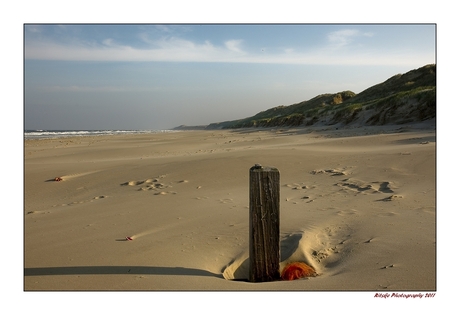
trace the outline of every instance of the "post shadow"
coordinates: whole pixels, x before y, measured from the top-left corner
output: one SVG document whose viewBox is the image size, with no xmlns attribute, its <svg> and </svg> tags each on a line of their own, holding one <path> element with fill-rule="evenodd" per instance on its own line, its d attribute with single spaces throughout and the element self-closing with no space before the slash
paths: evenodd
<svg viewBox="0 0 460 315">
<path fill-rule="evenodd" d="M 217 274 L 204 270 L 194 268 L 176 267 L 141 266 L 70 266 L 66 267 L 48 267 L 24 268 L 24 276 L 42 276 L 65 275 L 128 275 L 132 274 L 153 275 L 164 275 L 187 276 L 208 276 L 212 277 L 223 278 L 222 274 Z"/>
</svg>

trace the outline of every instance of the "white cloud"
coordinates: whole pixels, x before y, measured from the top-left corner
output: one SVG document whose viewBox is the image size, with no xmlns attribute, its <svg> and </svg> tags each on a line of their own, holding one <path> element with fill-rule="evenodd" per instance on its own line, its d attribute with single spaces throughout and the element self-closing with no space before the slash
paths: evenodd
<svg viewBox="0 0 460 315">
<path fill-rule="evenodd" d="M 332 32 L 328 34 L 328 41 L 331 46 L 331 48 L 342 48 L 354 42 L 356 38 L 363 37 L 372 37 L 374 33 L 368 32 L 361 32 L 357 30 L 353 29 L 345 29 L 333 32 Z"/>
<path fill-rule="evenodd" d="M 225 42 L 225 47 L 231 51 L 239 53 L 243 53 L 242 49 L 240 47 L 242 40 L 229 40 Z"/>
<path fill-rule="evenodd" d="M 329 43 L 333 45 L 333 46 L 340 47 L 347 45 L 351 42 L 353 37 L 355 37 L 360 33 L 356 30 L 348 29 L 344 29 L 346 30 L 343 30 L 332 32 L 328 34 L 328 39 Z"/>
<path fill-rule="evenodd" d="M 174 32 L 173 31 L 170 26 L 164 25 L 155 25 L 155 29 L 161 32 L 170 33 Z"/>
<path fill-rule="evenodd" d="M 108 39 L 103 40 L 102 43 L 106 46 L 113 46 L 113 39 L 108 38 Z"/>
<path fill-rule="evenodd" d="M 350 65 L 418 65 L 435 62 L 433 53 L 412 52 L 408 53 L 397 53 L 379 52 L 362 49 L 357 50 L 349 43 L 358 36 L 372 36 L 372 34 L 350 29 L 333 32 L 328 35 L 329 45 L 303 52 L 298 49 L 294 50 L 290 48 L 278 49 L 279 53 L 270 53 L 265 50 L 252 53 L 247 52 L 242 49 L 242 40 L 233 39 L 225 41 L 223 46 L 215 45 L 209 41 L 197 42 L 176 37 L 164 37 L 158 40 L 149 40 L 147 35 L 143 42 L 149 41 L 148 48 L 137 48 L 130 46 L 116 44 L 112 39 L 108 38 L 101 43 L 88 45 L 81 42 L 72 42 L 72 44 L 64 44 L 48 41 L 30 41 L 26 43 L 25 55 L 26 59 L 85 61 L 134 61 L 193 62 L 224 62 L 247 63 L 294 64 Z M 346 45 L 348 46 L 347 52 L 343 49 Z"/>
<path fill-rule="evenodd" d="M 232 40 L 226 41 L 224 47 L 215 46 L 211 42 L 197 43 L 179 38 L 172 37 L 150 42 L 152 48 L 144 49 L 140 49 L 130 46 L 116 45 L 112 39 L 106 39 L 102 41 L 102 45 L 84 45 L 81 43 L 75 43 L 71 45 L 60 44 L 53 42 L 30 42 L 26 44 L 25 55 L 27 59 L 58 60 L 81 60 L 104 61 L 154 61 L 225 62 L 234 61 L 235 53 L 243 54 L 244 53 L 240 47 L 241 41 L 237 40 Z"/>
</svg>

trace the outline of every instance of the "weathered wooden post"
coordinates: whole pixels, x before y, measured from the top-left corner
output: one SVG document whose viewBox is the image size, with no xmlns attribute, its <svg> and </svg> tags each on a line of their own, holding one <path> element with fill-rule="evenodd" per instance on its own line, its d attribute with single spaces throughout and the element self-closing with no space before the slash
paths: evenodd
<svg viewBox="0 0 460 315">
<path fill-rule="evenodd" d="M 279 280 L 280 276 L 279 268 L 280 258 L 280 177 L 278 169 L 271 167 L 265 167 L 257 164 L 250 169 L 250 198 L 249 213 L 250 211 L 249 225 L 250 229 L 249 234 L 249 281 L 254 282 L 265 282 Z"/>
</svg>

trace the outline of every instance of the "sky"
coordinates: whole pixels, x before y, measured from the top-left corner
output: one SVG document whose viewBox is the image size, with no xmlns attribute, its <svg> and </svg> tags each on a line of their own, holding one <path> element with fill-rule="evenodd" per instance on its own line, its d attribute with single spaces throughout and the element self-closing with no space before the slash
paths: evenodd
<svg viewBox="0 0 460 315">
<path fill-rule="evenodd" d="M 181 125 L 200 125 L 248 117 L 275 106 L 295 104 L 322 94 L 350 90 L 357 93 L 392 76 L 436 62 L 436 26 L 431 24 L 62 24 L 24 24 L 24 55 L 25 129 L 80 130 L 104 129 L 143 130 L 169 129 Z"/>
</svg>

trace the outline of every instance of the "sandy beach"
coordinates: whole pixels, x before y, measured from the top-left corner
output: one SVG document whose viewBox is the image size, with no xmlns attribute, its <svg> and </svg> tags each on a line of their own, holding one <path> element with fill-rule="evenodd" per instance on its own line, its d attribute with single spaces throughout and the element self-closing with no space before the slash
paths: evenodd
<svg viewBox="0 0 460 315">
<path fill-rule="evenodd" d="M 437 289 L 436 260 L 436 133 L 434 120 L 421 124 L 341 129 L 328 127 L 289 129 L 254 129 L 175 132 L 152 134 L 80 137 L 25 141 L 24 260 L 24 291 L 81 290 L 222 291 L 432 291 Z M 298 280 L 257 283 L 248 282 L 249 196 L 249 169 L 256 163 L 278 168 L 280 172 L 280 208 L 281 270 L 288 262 L 301 261 L 313 267 L 319 275 Z"/>
</svg>

